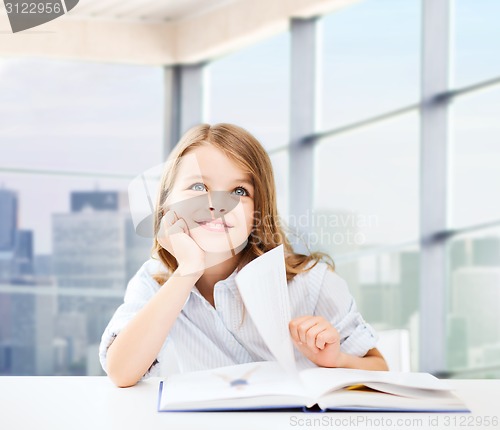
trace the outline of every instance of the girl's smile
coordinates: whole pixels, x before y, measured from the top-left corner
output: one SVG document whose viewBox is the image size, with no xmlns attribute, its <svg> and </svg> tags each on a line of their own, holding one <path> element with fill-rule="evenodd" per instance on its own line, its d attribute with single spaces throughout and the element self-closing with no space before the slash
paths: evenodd
<svg viewBox="0 0 500 430">
<path fill-rule="evenodd" d="M 185 220 L 192 238 L 205 252 L 220 253 L 227 253 L 236 249 L 242 250 L 247 242 L 253 226 L 253 215 L 254 207 L 253 194 L 254 190 L 250 175 L 234 162 L 222 151 L 212 146 L 199 146 L 185 154 L 180 161 L 173 187 L 165 203 L 165 209 L 172 209 Z"/>
<path fill-rule="evenodd" d="M 233 228 L 234 227 L 230 226 L 219 220 L 214 220 L 212 221 L 204 221 L 200 222 L 196 221 L 201 227 L 207 230 L 215 232 L 227 232 L 225 231 L 229 228 Z"/>
</svg>

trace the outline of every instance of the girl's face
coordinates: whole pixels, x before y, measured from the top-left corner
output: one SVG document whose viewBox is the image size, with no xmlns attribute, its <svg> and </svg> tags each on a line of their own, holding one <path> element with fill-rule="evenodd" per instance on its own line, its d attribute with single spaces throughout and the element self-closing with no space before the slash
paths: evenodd
<svg viewBox="0 0 500 430">
<path fill-rule="evenodd" d="M 192 238 L 205 252 L 216 253 L 222 253 L 238 248 L 237 252 L 241 251 L 247 242 L 253 226 L 254 200 L 254 190 L 250 174 L 237 165 L 220 150 L 212 146 L 201 146 L 187 153 L 180 162 L 173 187 L 164 205 L 164 211 L 174 210 L 178 216 L 186 221 Z"/>
</svg>

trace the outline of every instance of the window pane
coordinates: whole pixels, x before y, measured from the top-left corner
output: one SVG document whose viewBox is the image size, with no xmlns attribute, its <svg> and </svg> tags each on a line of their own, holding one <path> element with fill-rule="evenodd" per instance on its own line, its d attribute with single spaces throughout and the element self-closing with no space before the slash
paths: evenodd
<svg viewBox="0 0 500 430">
<path fill-rule="evenodd" d="M 454 86 L 458 87 L 472 84 L 482 80 L 500 77 L 500 27 L 497 20 L 500 15 L 500 2 L 496 0 L 454 0 L 454 11 L 454 48 Z"/>
<path fill-rule="evenodd" d="M 288 144 L 289 135 L 289 65 L 290 59 L 289 50 L 290 40 L 289 33 L 284 33 L 210 63 L 208 69 L 208 121 L 212 123 L 227 122 L 241 126 L 249 131 L 259 139 L 267 150 Z"/>
<path fill-rule="evenodd" d="M 163 81 L 162 68 L 156 67 L 109 65 L 79 62 L 36 60 L 11 60 L 2 64 L 0 84 L 0 140 L 2 147 L 1 167 L 14 167 L 136 174 L 162 161 Z"/>
<path fill-rule="evenodd" d="M 322 236 L 317 235 L 318 241 L 326 252 L 335 255 L 353 251 L 362 247 L 417 240 L 418 234 L 419 149 L 418 114 L 412 114 L 342 136 L 326 139 L 317 146 L 315 151 L 314 210 Z"/>
<path fill-rule="evenodd" d="M 451 371 L 459 371 L 468 369 L 497 367 L 497 370 L 484 371 L 479 377 L 500 377 L 500 326 L 498 316 L 500 312 L 500 228 L 490 230 L 455 238 L 449 243 L 447 248 L 449 265 L 449 310 L 447 323 L 448 341 L 447 351 L 448 357 L 448 366 Z"/>
<path fill-rule="evenodd" d="M 42 374 L 101 374 L 96 349 L 105 326 L 121 301 L 128 281 L 150 255 L 151 239 L 137 236 L 134 231 L 126 200 L 128 181 L 100 180 L 100 187 L 107 191 L 94 191 L 94 180 L 43 176 L 5 175 L 6 187 L 0 191 L 2 206 L 2 219 L 11 210 L 4 204 L 12 194 L 17 199 L 18 223 L 9 227 L 15 230 L 15 244 L 10 249 L 4 248 L 0 254 L 0 327 L 0 373 L 33 375 Z M 70 209 L 70 193 L 80 192 L 80 206 L 74 198 Z M 31 201 L 27 197 L 33 194 L 34 182 L 38 191 L 37 200 Z"/>
<path fill-rule="evenodd" d="M 276 186 L 276 195 L 279 215 L 286 221 L 288 214 L 288 210 L 289 194 L 288 189 L 289 171 L 288 167 L 289 159 L 288 151 L 283 150 L 273 154 L 270 156 L 273 167 L 274 175 Z"/>
<path fill-rule="evenodd" d="M 31 375 L 58 375 L 103 374 L 98 361 L 97 349 L 104 327 L 122 300 L 127 282 L 150 255 L 151 239 L 135 235 L 128 207 L 127 190 L 131 178 L 162 162 L 163 73 L 161 68 L 34 60 L 10 60 L 3 63 L 0 84 L 0 139 L 2 146 L 0 173 L 0 300 L 0 374 Z M 31 174 L 40 170 L 47 174 Z"/>
<path fill-rule="evenodd" d="M 475 224 L 500 219 L 500 153 L 500 124 L 498 120 L 500 116 L 500 89 L 495 89 L 458 99 L 452 106 L 452 132 L 451 171 L 451 202 L 450 219 L 453 227 Z"/>
<path fill-rule="evenodd" d="M 420 253 L 418 247 L 408 247 L 397 251 L 365 256 L 359 255 L 351 257 L 339 257 L 336 262 L 336 272 L 347 281 L 359 309 L 365 320 L 377 330 L 406 329 L 410 331 L 411 353 L 411 361 L 412 369 L 417 370 L 418 366 L 418 335 L 419 275 Z"/>
<path fill-rule="evenodd" d="M 329 129 L 411 104 L 416 103 L 419 97 L 420 64 L 421 2 L 417 0 L 365 0 L 341 9 L 321 19 L 322 40 L 321 47 L 321 71 L 322 81 L 320 86 L 321 110 L 320 129 Z"/>
</svg>

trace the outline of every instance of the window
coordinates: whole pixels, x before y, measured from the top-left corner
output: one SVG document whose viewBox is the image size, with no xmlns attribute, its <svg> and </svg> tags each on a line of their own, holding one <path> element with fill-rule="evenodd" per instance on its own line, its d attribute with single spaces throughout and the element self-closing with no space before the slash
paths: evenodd
<svg viewBox="0 0 500 430">
<path fill-rule="evenodd" d="M 498 322 L 498 316 L 500 312 L 500 227 L 476 232 L 458 236 L 449 242 L 447 248 L 448 261 L 449 295 L 447 327 L 447 363 L 451 372 L 455 371 L 462 377 L 498 377 L 500 362 L 500 326 Z M 471 374 L 466 371 L 475 370 L 481 373 Z"/>
<path fill-rule="evenodd" d="M 452 68 L 453 86 L 458 87 L 474 84 L 481 81 L 500 77 L 500 29 L 497 18 L 500 14 L 500 3 L 495 0 L 454 0 L 453 26 L 453 42 L 454 47 Z"/>
<path fill-rule="evenodd" d="M 418 237 L 419 209 L 418 197 L 419 187 L 419 118 L 417 114 L 408 114 L 402 117 L 361 129 L 348 134 L 322 140 L 317 145 L 315 154 L 314 209 L 318 217 L 329 214 L 336 232 L 331 235 L 332 243 L 322 240 L 323 248 L 334 255 L 368 247 L 381 246 L 409 241 L 416 241 Z M 343 239 L 338 235 L 344 230 Z"/>
<path fill-rule="evenodd" d="M 453 13 L 454 27 L 452 49 L 453 62 L 451 68 L 453 79 L 454 95 L 450 108 L 449 203 L 448 207 L 449 237 L 445 241 L 447 262 L 446 269 L 447 280 L 446 357 L 448 371 L 459 377 L 498 377 L 500 366 L 498 358 L 500 335 L 498 328 L 500 264 L 500 204 L 497 197 L 500 190 L 500 155 L 497 120 L 500 113 L 500 92 L 495 83 L 500 77 L 500 64 L 498 60 L 500 51 L 499 30 L 494 17 L 500 10 L 498 2 L 487 0 L 472 2 L 455 0 Z"/>
<path fill-rule="evenodd" d="M 35 375 L 59 375 L 102 374 L 96 353 L 100 337 L 113 312 L 120 303 L 128 280 L 149 256 L 152 239 L 135 236 L 128 209 L 127 188 L 132 178 L 160 162 L 162 155 L 163 76 L 160 68 L 27 59 L 2 62 L 0 86 L 0 138 L 3 147 L 1 164 L 0 211 L 3 227 L 0 235 L 15 239 L 2 241 L 0 259 L 0 374 Z"/>
<path fill-rule="evenodd" d="M 212 62 L 208 67 L 208 119 L 210 123 L 227 122 L 242 126 L 255 135 L 268 151 L 288 144 L 289 134 L 289 57 L 289 48 L 290 40 L 289 33 L 282 33 L 257 44 Z"/>
<path fill-rule="evenodd" d="M 450 163 L 451 175 L 450 192 L 451 196 L 450 219 L 452 228 L 463 227 L 486 222 L 500 220 L 500 200 L 492 196 L 500 196 L 500 124 L 497 120 L 500 116 L 500 89 L 496 88 L 468 96 L 459 97 L 452 106 L 451 123 L 452 138 Z"/>
<path fill-rule="evenodd" d="M 420 73 L 419 58 L 420 52 L 421 2 L 417 0 L 365 0 L 348 6 L 323 17 L 320 22 L 321 40 L 320 56 L 321 60 L 320 111 L 321 111 L 320 130 L 326 130 L 398 109 L 418 102 Z"/>
</svg>

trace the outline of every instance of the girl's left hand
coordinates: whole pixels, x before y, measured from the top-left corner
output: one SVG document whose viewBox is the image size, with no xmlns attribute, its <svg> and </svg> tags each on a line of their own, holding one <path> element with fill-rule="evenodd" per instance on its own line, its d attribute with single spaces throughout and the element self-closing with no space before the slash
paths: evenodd
<svg viewBox="0 0 500 430">
<path fill-rule="evenodd" d="M 289 328 L 292 339 L 297 349 L 302 353 L 310 360 L 319 366 L 324 367 L 343 367 L 342 362 L 344 355 L 340 350 L 340 337 L 338 332 L 327 320 L 320 316 L 303 316 L 291 320 L 289 324 Z"/>
</svg>

